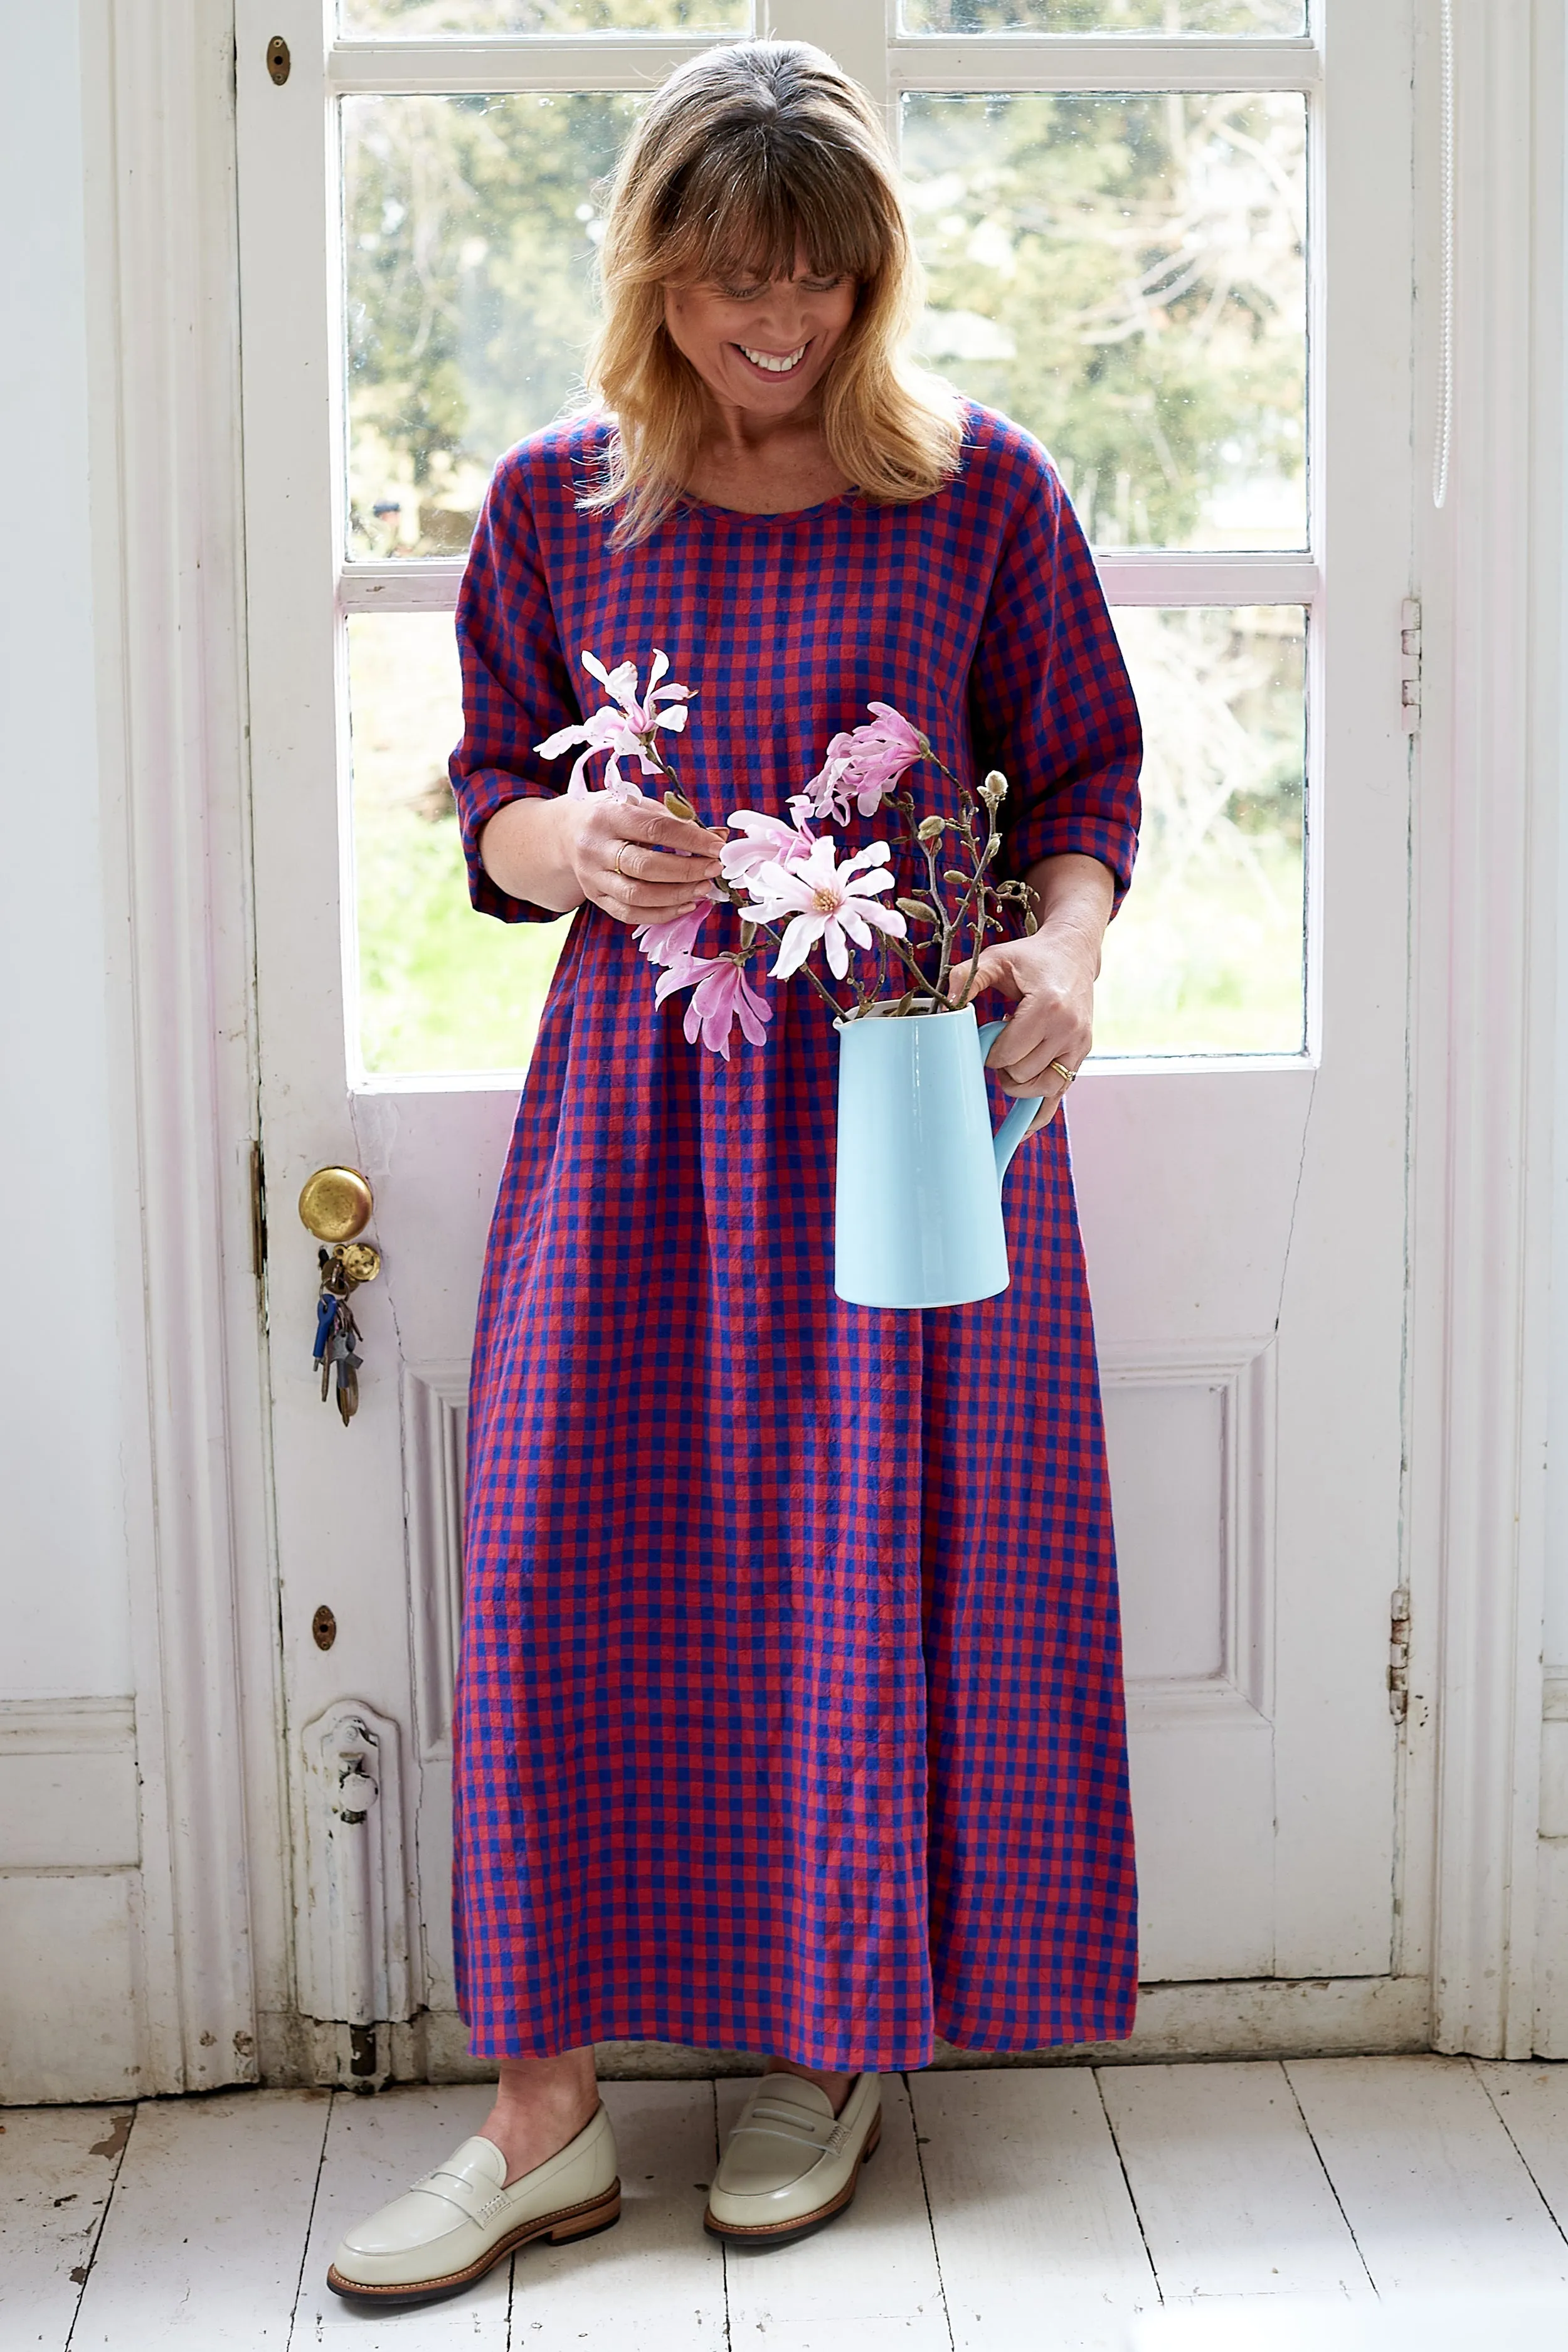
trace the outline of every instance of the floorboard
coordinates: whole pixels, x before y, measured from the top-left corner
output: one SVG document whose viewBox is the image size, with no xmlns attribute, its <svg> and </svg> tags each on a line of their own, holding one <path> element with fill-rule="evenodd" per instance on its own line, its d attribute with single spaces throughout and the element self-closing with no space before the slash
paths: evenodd
<svg viewBox="0 0 1568 2352">
<path fill-rule="evenodd" d="M 1469 2061 L 1437 2057 L 1288 2061 L 1287 2073 L 1378 2292 L 1436 2294 L 1444 2291 L 1521 2293 L 1568 2284 L 1568 2248 Z"/>
<path fill-rule="evenodd" d="M 1236 2295 L 1371 2296 L 1367 2273 L 1280 2065 L 1262 2063 L 1111 2067 L 1100 2070 L 1100 2086 L 1165 2302 Z"/>
<path fill-rule="evenodd" d="M 1483 2295 L 1450 2293 L 1440 2297 L 1399 2295 L 1389 2301 L 1331 2301 L 1281 2297 L 1171 2306 L 1135 2321 L 1127 2352 L 1547 2352 L 1563 2342 L 1568 2300 L 1549 2291 L 1521 2294 L 1494 2291 Z"/>
<path fill-rule="evenodd" d="M 73 2107 L 7 2110 L 0 2123 L 0 2341 L 12 2352 L 37 2346 L 56 2352 L 65 2345 L 135 2112 L 126 2108 Z"/>
<path fill-rule="evenodd" d="M 512 2352 L 552 2352 L 570 2346 L 572 2352 L 722 2352 L 727 2339 L 722 2250 L 702 2231 L 701 2218 L 715 2158 L 714 2099 L 710 2082 L 616 2082 L 601 2086 L 616 2128 L 623 2199 L 622 2220 L 613 2230 L 575 2245 L 522 2250 L 513 2273 L 511 2335 Z"/>
<path fill-rule="evenodd" d="M 72 2352 L 166 2352 L 170 2346 L 199 2347 L 199 2352 L 282 2352 L 330 2110 L 328 2094 L 252 2091 L 208 2097 L 146 2102 L 139 2107 L 82 2294 L 71 2341 Z"/>
<path fill-rule="evenodd" d="M 331 2343 L 359 2352 L 442 2352 L 459 2345 L 482 2352 L 506 2352 L 509 2334 L 510 2265 L 503 2262 L 462 2295 L 430 2308 L 382 2314 L 348 2305 L 326 2287 L 325 2274 L 345 2229 L 410 2187 L 479 2129 L 494 2101 L 493 2086 L 483 2084 L 437 2089 L 412 2085 L 368 2096 L 339 2092 L 334 2097 L 293 2325 L 292 2352 Z M 600 2237 L 587 2242 L 586 2252 L 609 2242 Z"/>
<path fill-rule="evenodd" d="M 913 2105 L 954 2352 L 1123 2352 L 1129 2316 L 1158 2300 L 1157 2288 L 1111 2134 L 1089 2069 L 926 2074 L 912 2078 Z"/>
<path fill-rule="evenodd" d="M 853 2208 L 829 2227 L 795 2245 L 766 2252 L 724 2248 L 730 2342 L 736 2347 L 772 2347 L 777 2352 L 950 2352 L 951 2343 L 922 2186 L 909 2095 L 900 2075 L 882 2079 L 883 2126 L 880 2147 L 863 2170 Z M 752 2085 L 735 2078 L 716 2084 L 721 2143 Z"/>
<path fill-rule="evenodd" d="M 1568 2230 L 1568 2063 L 1536 2064 L 1471 2061 L 1472 2066 L 1560 2227 Z"/>
</svg>

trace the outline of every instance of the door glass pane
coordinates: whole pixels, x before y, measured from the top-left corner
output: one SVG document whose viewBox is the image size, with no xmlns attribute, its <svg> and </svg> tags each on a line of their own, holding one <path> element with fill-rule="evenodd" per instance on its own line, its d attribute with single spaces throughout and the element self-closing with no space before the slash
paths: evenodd
<svg viewBox="0 0 1568 2352">
<path fill-rule="evenodd" d="M 527 93 L 499 96 L 355 97 L 343 101 L 349 463 L 349 553 L 380 558 L 464 552 L 494 460 L 519 438 L 550 421 L 576 391 L 593 320 L 592 265 L 600 224 L 595 186 L 610 170 L 637 100 L 630 95 Z"/>
<path fill-rule="evenodd" d="M 1108 935 L 1096 1008 L 1095 1055 L 1300 1052 L 1304 1040 L 1304 883 L 1305 613 L 1298 605 L 1249 609 L 1117 609 L 1112 615 L 1137 694 L 1145 733 L 1144 822 L 1133 887 Z"/>
<path fill-rule="evenodd" d="M 400 613 L 351 615 L 348 623 L 360 1042 L 363 1068 L 372 1076 L 521 1069 L 528 1065 L 543 1001 L 569 923 L 503 925 L 470 909 L 456 814 L 447 778 L 447 760 L 461 731 L 460 682 L 451 615 Z"/>
<path fill-rule="evenodd" d="M 1307 29 L 1305 0 L 901 0 L 901 25 L 906 32 L 942 34 L 1019 30 L 1059 35 L 1194 34 L 1236 37 L 1274 37 L 1303 35 Z"/>
<path fill-rule="evenodd" d="M 904 101 L 903 161 L 931 289 L 921 342 L 925 358 L 973 398 L 1004 409 L 1049 446 L 1091 539 L 1099 545 L 1273 550 L 1306 544 L 1305 100 L 1299 93 L 1256 96 L 911 96 Z"/>
<path fill-rule="evenodd" d="M 407 38 L 544 33 L 569 35 L 596 32 L 750 32 L 750 0 L 341 0 L 341 27 L 346 36 Z"/>
</svg>

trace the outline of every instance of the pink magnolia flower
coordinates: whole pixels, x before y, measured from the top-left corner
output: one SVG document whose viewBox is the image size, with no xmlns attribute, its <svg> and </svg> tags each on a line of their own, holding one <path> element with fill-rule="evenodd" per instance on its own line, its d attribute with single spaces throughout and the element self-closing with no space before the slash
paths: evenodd
<svg viewBox="0 0 1568 2352">
<path fill-rule="evenodd" d="M 820 939 L 831 971 L 840 980 L 847 974 L 850 942 L 864 949 L 872 945 L 872 926 L 893 937 L 904 937 L 908 926 L 900 912 L 875 904 L 875 895 L 893 887 L 889 845 L 878 841 L 837 866 L 834 841 L 826 837 L 815 842 L 805 859 L 784 866 L 776 863 L 765 866 L 747 882 L 759 921 L 788 920 L 771 977 L 791 977 Z"/>
<path fill-rule="evenodd" d="M 766 865 L 773 863 L 788 866 L 806 856 L 816 837 L 804 822 L 809 807 L 803 795 L 795 797 L 788 803 L 795 821 L 792 826 L 778 818 L 744 809 L 731 813 L 728 824 L 748 837 L 725 844 L 721 853 L 721 867 L 727 880 L 739 886 Z"/>
<path fill-rule="evenodd" d="M 661 921 L 639 924 L 634 930 L 634 938 L 639 942 L 641 951 L 655 965 L 669 965 L 689 959 L 714 899 L 720 895 L 710 887 L 708 898 L 686 913 Z"/>
<path fill-rule="evenodd" d="M 647 694 L 638 699 L 637 666 L 628 659 L 610 672 L 588 649 L 583 649 L 583 667 L 600 681 L 612 698 L 576 727 L 563 728 L 534 747 L 540 756 L 552 760 L 575 744 L 584 746 L 572 770 L 567 789 L 570 796 L 583 796 L 589 789 L 585 773 L 588 761 L 600 751 L 609 752 L 603 787 L 624 799 L 643 799 L 640 787 L 622 773 L 619 760 L 637 758 L 644 774 L 664 772 L 657 750 L 657 730 L 661 727 L 679 733 L 686 726 L 690 689 L 679 683 L 659 684 L 670 666 L 664 651 L 655 649 Z"/>
<path fill-rule="evenodd" d="M 738 1020 L 743 1036 L 753 1045 L 764 1045 L 773 1007 L 747 983 L 742 967 L 730 957 L 705 959 L 687 955 L 662 972 L 656 988 L 656 1003 L 660 1003 L 679 989 L 695 983 L 682 1025 L 688 1043 L 696 1043 L 700 1034 L 704 1046 L 729 1061 L 731 1027 Z"/>
<path fill-rule="evenodd" d="M 874 700 L 868 705 L 874 720 L 832 738 L 822 770 L 807 787 L 812 814 L 841 824 L 847 822 L 851 800 L 864 817 L 873 814 L 910 767 L 931 752 L 930 743 L 895 707 Z"/>
</svg>

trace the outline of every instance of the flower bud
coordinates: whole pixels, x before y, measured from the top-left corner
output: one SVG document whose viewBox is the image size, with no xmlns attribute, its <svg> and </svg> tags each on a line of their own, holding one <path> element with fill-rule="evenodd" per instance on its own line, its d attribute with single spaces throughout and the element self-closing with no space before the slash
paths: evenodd
<svg viewBox="0 0 1568 2352">
<path fill-rule="evenodd" d="M 918 900 L 901 898 L 895 901 L 898 909 L 910 919 L 930 924 L 937 919 L 931 907 Z"/>
<path fill-rule="evenodd" d="M 931 844 L 940 839 L 945 829 L 945 820 L 939 815 L 932 814 L 922 820 L 917 829 L 917 839 L 923 844 Z"/>
<path fill-rule="evenodd" d="M 663 793 L 663 804 L 669 813 L 679 818 L 689 821 L 696 821 L 697 811 L 678 789 L 670 788 Z"/>
<path fill-rule="evenodd" d="M 1005 796 L 1008 789 L 1007 779 L 1002 772 L 994 770 L 987 773 L 980 787 L 981 795 L 990 808 L 994 809 Z"/>
</svg>

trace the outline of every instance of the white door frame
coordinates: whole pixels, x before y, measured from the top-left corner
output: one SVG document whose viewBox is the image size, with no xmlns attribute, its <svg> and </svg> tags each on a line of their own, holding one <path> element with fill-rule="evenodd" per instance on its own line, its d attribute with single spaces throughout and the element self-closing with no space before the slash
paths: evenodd
<svg viewBox="0 0 1568 2352">
<path fill-rule="evenodd" d="M 128 1470 L 142 1811 L 149 2091 L 254 2079 L 260 2015 L 291 2005 L 265 1433 L 265 1347 L 251 1267 L 248 1169 L 256 1102 L 244 692 L 232 14 L 226 0 L 84 0 L 96 354 L 94 577 L 116 1003 L 127 1134 L 121 1322 L 127 1394 L 144 1400 L 144 1449 Z M 1418 517 L 1418 583 L 1425 600 L 1425 702 L 1414 828 L 1409 1573 L 1414 1594 L 1400 1977 L 1432 1977 L 1435 2044 L 1518 2056 L 1531 2048 L 1542 1542 L 1543 1344 L 1552 1116 L 1561 479 L 1551 428 L 1562 373 L 1552 279 L 1562 256 L 1552 161 L 1564 121 L 1561 43 L 1552 0 L 1454 0 L 1459 120 L 1453 468 L 1446 508 Z M 1438 76 L 1434 68 L 1441 0 L 1417 0 L 1424 318 L 1438 315 Z M 1427 332 L 1419 373 L 1417 446 L 1430 451 L 1436 356 Z"/>
<path fill-rule="evenodd" d="M 264 1410 L 266 1362 L 251 1247 L 250 1139 L 256 1133 L 244 687 L 232 16 L 222 0 L 84 0 L 80 37 L 86 121 L 91 566 L 116 1138 L 119 1291 L 115 1304 L 127 1442 L 123 1468 L 141 1797 L 141 2088 L 165 2094 L 256 2079 L 258 2008 L 288 1997 L 275 1689 L 277 1648 Z"/>
<path fill-rule="evenodd" d="M 1424 707 L 1413 843 L 1415 916 L 1413 997 L 1409 1551 L 1414 1597 L 1410 1705 L 1406 1962 L 1431 1973 L 1435 2047 L 1522 2058 L 1532 2049 L 1536 1842 L 1540 1799 L 1548 1282 L 1550 1278 L 1563 604 L 1562 341 L 1563 53 L 1560 11 L 1548 0 L 1453 0 L 1456 167 L 1452 443 L 1447 498 L 1440 512 L 1418 479 L 1417 562 L 1424 601 Z M 1441 0 L 1421 0 L 1419 205 L 1426 228 L 1416 443 L 1431 467 L 1440 393 L 1443 256 Z"/>
</svg>

